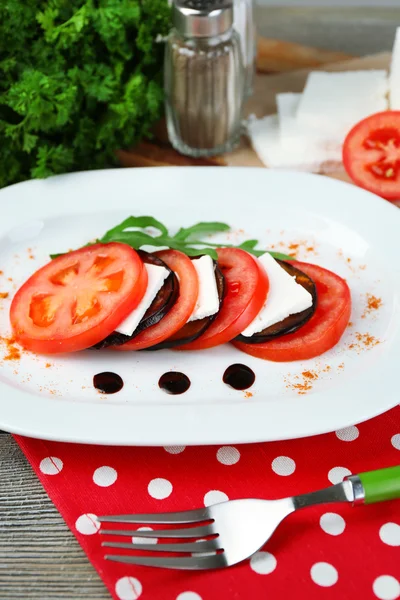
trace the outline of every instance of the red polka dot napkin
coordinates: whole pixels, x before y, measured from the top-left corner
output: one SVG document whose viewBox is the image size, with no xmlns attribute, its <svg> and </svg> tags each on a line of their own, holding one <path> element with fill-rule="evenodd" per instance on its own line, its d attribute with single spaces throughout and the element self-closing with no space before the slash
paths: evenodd
<svg viewBox="0 0 400 600">
<path fill-rule="evenodd" d="M 96 515 L 190 509 L 229 499 L 251 497 L 271 499 L 308 492 L 340 481 L 348 474 L 400 464 L 400 406 L 366 423 L 321 436 L 282 442 L 219 447 L 128 448 L 76 445 L 15 437 L 54 503 L 116 600 L 257 600 L 294 598 L 308 600 L 333 599 L 394 600 L 400 597 L 400 500 L 354 508 L 346 504 L 334 504 L 305 509 L 288 517 L 261 551 L 244 563 L 225 570 L 205 572 L 176 571 L 133 566 L 105 561 Z M 138 530 L 134 538 L 140 540 L 140 527 L 132 526 Z"/>
</svg>

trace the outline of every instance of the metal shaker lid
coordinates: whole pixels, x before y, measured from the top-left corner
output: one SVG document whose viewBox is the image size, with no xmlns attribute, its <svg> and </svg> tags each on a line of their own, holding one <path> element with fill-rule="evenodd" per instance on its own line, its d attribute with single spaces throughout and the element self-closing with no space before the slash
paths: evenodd
<svg viewBox="0 0 400 600">
<path fill-rule="evenodd" d="M 220 35 L 229 30 L 233 24 L 233 4 L 232 0 L 173 0 L 173 23 L 175 28 L 185 37 L 212 37 Z"/>
</svg>

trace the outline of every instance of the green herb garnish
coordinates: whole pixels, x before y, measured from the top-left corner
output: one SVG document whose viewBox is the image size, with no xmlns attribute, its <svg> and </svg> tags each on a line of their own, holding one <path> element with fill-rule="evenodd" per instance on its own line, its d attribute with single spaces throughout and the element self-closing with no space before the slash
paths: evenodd
<svg viewBox="0 0 400 600">
<path fill-rule="evenodd" d="M 239 248 L 259 257 L 268 250 L 256 249 L 259 240 L 248 240 L 238 245 L 222 243 L 213 243 L 201 237 L 203 236 L 230 231 L 230 226 L 221 222 L 201 222 L 187 228 L 181 228 L 176 234 L 171 236 L 166 226 L 155 218 L 148 216 L 135 217 L 131 215 L 120 224 L 106 232 L 102 238 L 98 239 L 95 243 L 122 242 L 137 250 L 144 246 L 165 247 L 178 250 L 189 256 L 198 256 L 206 254 L 216 260 L 217 256 L 216 248 L 222 247 Z M 277 252 L 268 251 L 274 258 L 282 260 L 293 260 L 293 257 Z M 53 254 L 50 258 L 56 258 L 61 254 Z"/>
<path fill-rule="evenodd" d="M 14 0 L 0 2 L 0 188 L 30 178 L 41 178 L 65 172 L 108 167 L 116 163 L 115 151 L 128 147 L 149 134 L 154 123 L 161 117 L 163 110 L 163 85 L 162 80 L 164 44 L 154 42 L 158 35 L 166 36 L 171 26 L 171 15 L 167 0 Z"/>
</svg>

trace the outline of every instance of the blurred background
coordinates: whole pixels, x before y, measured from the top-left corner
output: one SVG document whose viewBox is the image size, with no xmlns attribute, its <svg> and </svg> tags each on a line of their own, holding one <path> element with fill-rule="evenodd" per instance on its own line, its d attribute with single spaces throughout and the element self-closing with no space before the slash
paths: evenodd
<svg viewBox="0 0 400 600">
<path fill-rule="evenodd" d="M 391 50 L 396 27 L 400 25 L 400 0 L 257 0 L 258 8 L 258 28 L 260 34 L 268 37 L 286 40 L 332 50 L 338 50 L 357 55 L 368 54 L 387 50 Z"/>
</svg>

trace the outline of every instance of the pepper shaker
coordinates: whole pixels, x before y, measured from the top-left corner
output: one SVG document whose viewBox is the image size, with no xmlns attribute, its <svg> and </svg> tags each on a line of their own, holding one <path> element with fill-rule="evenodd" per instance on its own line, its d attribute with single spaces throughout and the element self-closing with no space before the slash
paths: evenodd
<svg viewBox="0 0 400 600">
<path fill-rule="evenodd" d="M 173 4 L 173 28 L 166 43 L 164 78 L 167 123 L 169 138 L 174 148 L 183 154 L 195 157 L 210 156 L 224 153 L 233 149 L 239 141 L 241 130 L 241 116 L 244 93 L 244 69 L 239 36 L 233 28 L 233 7 L 232 0 L 175 0 Z"/>
<path fill-rule="evenodd" d="M 254 0 L 234 0 L 234 27 L 239 34 L 241 45 L 245 75 L 245 96 L 252 96 L 254 74 L 255 70 L 256 48 L 255 5 Z"/>
</svg>

